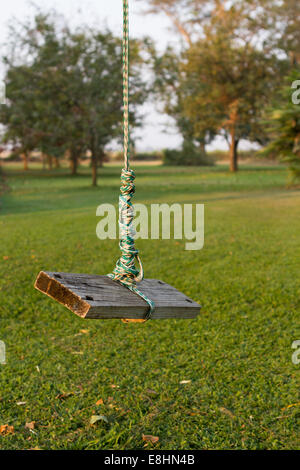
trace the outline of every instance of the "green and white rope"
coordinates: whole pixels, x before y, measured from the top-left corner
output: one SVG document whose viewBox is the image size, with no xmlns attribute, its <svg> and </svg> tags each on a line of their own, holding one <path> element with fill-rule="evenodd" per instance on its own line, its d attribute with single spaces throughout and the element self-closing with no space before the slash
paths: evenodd
<svg viewBox="0 0 300 470">
<path fill-rule="evenodd" d="M 129 9 L 128 0 L 123 0 L 123 97 L 124 119 L 123 125 L 124 131 L 124 153 L 125 169 L 128 170 L 129 169 L 130 147 L 129 120 Z"/>
<path fill-rule="evenodd" d="M 123 96 L 124 118 L 124 168 L 121 175 L 121 194 L 119 200 L 119 217 L 120 239 L 120 248 L 122 255 L 117 262 L 114 271 L 107 276 L 120 283 L 142 298 L 148 303 L 149 307 L 147 314 L 144 319 L 145 321 L 150 318 L 155 309 L 155 303 L 140 291 L 136 286 L 137 283 L 142 281 L 144 277 L 143 267 L 139 255 L 139 251 L 136 249 L 134 240 L 135 232 L 133 225 L 134 211 L 131 200 L 135 192 L 135 184 L 134 186 L 135 175 L 134 171 L 130 169 L 129 164 L 130 155 L 129 152 L 130 143 L 129 120 L 129 13 L 128 0 L 123 0 Z M 137 260 L 139 264 L 139 271 L 136 267 L 135 263 Z"/>
</svg>

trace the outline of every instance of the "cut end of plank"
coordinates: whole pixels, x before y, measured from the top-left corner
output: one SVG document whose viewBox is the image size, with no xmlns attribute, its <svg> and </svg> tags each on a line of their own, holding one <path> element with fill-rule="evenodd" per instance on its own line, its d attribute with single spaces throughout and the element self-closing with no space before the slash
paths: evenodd
<svg viewBox="0 0 300 470">
<path fill-rule="evenodd" d="M 88 313 L 90 309 L 90 304 L 84 300 L 78 295 L 61 283 L 62 278 L 60 274 L 50 273 L 45 272 L 41 271 L 36 280 L 34 287 L 38 290 L 66 307 L 74 313 L 80 317 L 85 318 Z"/>
<path fill-rule="evenodd" d="M 129 321 L 143 320 L 146 316 L 149 308 L 148 304 L 139 296 L 122 285 L 105 276 L 41 271 L 38 276 L 35 283 L 35 288 L 66 307 L 81 318 L 92 319 L 125 319 Z M 183 318 L 188 319 L 195 318 L 200 312 L 201 306 L 173 287 L 159 280 L 147 279 L 138 284 L 138 289 L 155 302 L 155 310 L 151 319 Z"/>
</svg>

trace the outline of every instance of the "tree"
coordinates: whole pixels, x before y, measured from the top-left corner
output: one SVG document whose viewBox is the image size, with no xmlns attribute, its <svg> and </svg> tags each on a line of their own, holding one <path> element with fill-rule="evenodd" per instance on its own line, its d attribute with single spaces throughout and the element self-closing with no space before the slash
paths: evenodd
<svg viewBox="0 0 300 470">
<path fill-rule="evenodd" d="M 10 143 L 14 148 L 23 158 L 24 170 L 28 170 L 28 162 L 30 153 L 35 149 L 38 142 L 38 136 L 35 129 L 35 110 L 32 104 L 32 97 L 33 89 L 32 84 L 28 79 L 29 75 L 28 67 L 24 66 L 19 66 L 8 71 L 6 78 L 7 91 L 10 96 L 10 106 L 1 106 L 0 113 L 1 123 L 5 125 L 5 131 L 2 139 L 4 143 Z M 24 85 L 26 82 L 26 93 L 24 93 Z"/>
<path fill-rule="evenodd" d="M 202 154 L 203 163 L 205 163 L 206 158 L 206 144 L 210 143 L 213 139 L 215 134 L 213 128 L 208 125 L 197 132 L 195 129 L 194 123 L 185 111 L 185 102 L 189 93 L 190 89 L 187 85 L 186 78 L 183 68 L 183 58 L 182 54 L 175 53 L 170 47 L 160 57 L 155 51 L 153 55 L 154 73 L 155 77 L 154 82 L 154 90 L 159 99 L 162 104 L 162 110 L 174 119 L 177 127 L 183 138 L 183 152 L 192 152 L 199 148 Z"/>
<path fill-rule="evenodd" d="M 291 88 L 291 84 L 299 80 L 300 74 L 300 66 L 292 71 L 281 91 L 281 99 L 277 104 L 273 106 L 269 113 L 269 119 L 267 122 L 268 128 L 272 138 L 271 142 L 262 153 L 263 155 L 276 154 L 280 157 L 282 161 L 288 164 L 292 177 L 292 181 L 300 181 L 300 103 L 293 103 L 292 94 L 295 91 Z"/>
<path fill-rule="evenodd" d="M 209 20 L 214 9 L 215 1 L 209 0 L 149 0 L 150 7 L 146 11 L 146 13 L 155 14 L 164 13 L 170 20 L 175 29 L 181 36 L 188 45 L 192 44 L 195 37 L 197 38 L 202 29 L 203 25 Z"/>
<path fill-rule="evenodd" d="M 78 124 L 75 119 L 77 114 L 73 112 L 73 97 L 75 86 L 79 87 L 78 83 L 71 74 L 71 65 L 73 58 L 70 49 L 67 45 L 67 38 L 70 32 L 65 29 L 64 34 L 59 35 L 54 24 L 47 15 L 40 14 L 35 17 L 33 25 L 23 24 L 20 30 L 13 29 L 12 41 L 7 54 L 4 59 L 7 69 L 6 80 L 7 86 L 8 104 L 1 116 L 1 121 L 6 127 L 5 140 L 13 142 L 18 145 L 21 151 L 26 154 L 35 149 L 41 151 L 42 155 L 47 156 L 49 167 L 52 167 L 52 161 L 62 157 L 71 141 L 73 146 L 78 137 Z"/>
<path fill-rule="evenodd" d="M 187 87 L 190 91 L 190 95 L 186 97 L 184 104 L 186 113 L 194 124 L 196 132 L 200 133 L 209 127 L 220 133 L 224 132 L 229 135 L 230 155 L 230 170 L 235 172 L 238 168 L 238 144 L 242 138 L 263 142 L 265 137 L 263 127 L 260 123 L 261 112 L 269 99 L 270 88 L 275 79 L 273 59 L 267 60 L 264 54 L 248 46 L 247 49 L 234 46 L 227 39 L 218 35 L 211 37 L 209 42 L 200 42 L 190 49 L 187 54 L 187 63 L 185 64 Z M 193 86 L 187 86 L 192 82 Z"/>
<path fill-rule="evenodd" d="M 298 0 L 256 0 L 261 10 L 260 20 L 260 24 L 262 28 L 268 36 L 274 47 L 284 53 L 289 58 L 291 67 L 292 68 L 300 63 L 300 4 Z"/>
<path fill-rule="evenodd" d="M 105 146 L 114 138 L 121 138 L 123 120 L 122 111 L 123 102 L 122 91 L 122 60 L 121 41 L 110 34 L 92 33 L 89 37 L 89 44 L 82 56 L 83 90 L 81 100 L 79 105 L 83 116 L 86 140 L 92 155 L 92 162 L 93 184 L 96 184 L 97 165 L 102 162 L 105 154 Z M 139 118 L 137 112 L 137 106 L 143 103 L 147 95 L 147 90 L 140 76 L 139 68 L 143 62 L 140 53 L 141 43 L 132 40 L 130 51 L 130 116 L 131 126 L 139 125 Z"/>
<path fill-rule="evenodd" d="M 262 111 L 269 101 L 280 81 L 285 62 L 278 60 L 269 38 L 262 39 L 263 28 L 260 15 L 256 13 L 257 1 L 236 1 L 231 3 L 215 0 L 209 14 L 200 17 L 196 16 L 188 21 L 194 28 L 194 38 L 185 48 L 178 66 L 180 79 L 179 89 L 174 87 L 173 97 L 168 97 L 168 102 L 174 103 L 175 95 L 180 97 L 180 114 L 194 127 L 194 135 L 203 140 L 207 134 L 212 135 L 219 133 L 225 136 L 230 145 L 230 169 L 235 172 L 238 168 L 238 144 L 243 138 L 262 143 L 266 142 L 267 136 L 260 122 Z M 170 9 L 179 8 L 181 2 L 167 2 L 155 0 L 152 4 L 164 4 Z M 183 2 L 187 8 L 196 2 L 187 2 Z M 197 36 L 195 26 L 199 26 Z M 166 77 L 162 76 L 166 84 Z M 171 79 L 168 84 L 172 86 Z"/>
<path fill-rule="evenodd" d="M 108 31 L 101 32 L 86 28 L 73 31 L 65 25 L 60 29 L 52 16 L 39 14 L 35 18 L 33 25 L 24 24 L 22 30 L 12 36 L 11 49 L 5 60 L 7 67 L 7 92 L 9 100 L 6 110 L 1 116 L 1 121 L 6 127 L 6 140 L 16 140 L 29 151 L 38 149 L 56 160 L 67 153 L 71 159 L 72 174 L 76 173 L 79 156 L 90 150 L 92 157 L 92 177 L 93 185 L 97 185 L 97 168 L 103 159 L 105 148 L 112 140 L 121 137 L 122 125 L 122 44 L 120 39 L 115 37 Z M 144 101 L 146 94 L 146 89 L 140 78 L 139 69 L 142 62 L 140 51 L 142 44 L 132 40 L 131 49 L 131 121 L 134 126 L 140 123 L 136 107 Z M 16 58 L 14 50 L 22 51 Z"/>
</svg>

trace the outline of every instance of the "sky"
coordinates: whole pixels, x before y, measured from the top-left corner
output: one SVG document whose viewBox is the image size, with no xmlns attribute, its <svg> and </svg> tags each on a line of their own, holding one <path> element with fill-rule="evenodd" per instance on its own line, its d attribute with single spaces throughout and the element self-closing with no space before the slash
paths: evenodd
<svg viewBox="0 0 300 470">
<path fill-rule="evenodd" d="M 91 25 L 106 25 L 117 35 L 122 35 L 122 0 L 35 0 L 34 2 L 25 0 L 10 0 L 2 3 L 0 13 L 0 43 L 2 48 L 8 33 L 8 23 L 12 20 L 23 21 L 27 18 L 32 18 L 35 11 L 34 4 L 45 12 L 53 8 L 58 12 L 63 14 L 74 26 L 83 23 Z M 165 148 L 175 148 L 179 146 L 182 140 L 171 118 L 160 113 L 154 103 L 145 103 L 142 109 L 144 116 L 144 127 L 135 133 L 137 150 L 142 151 L 148 151 Z M 175 46 L 179 39 L 173 30 L 169 21 L 163 14 L 155 15 L 146 15 L 142 13 L 147 7 L 147 1 L 129 0 L 130 12 L 130 34 L 134 37 L 150 36 L 156 43 L 159 50 L 163 50 L 170 43 Z M 216 140 L 210 148 L 226 149 L 227 146 L 221 138 Z"/>
</svg>

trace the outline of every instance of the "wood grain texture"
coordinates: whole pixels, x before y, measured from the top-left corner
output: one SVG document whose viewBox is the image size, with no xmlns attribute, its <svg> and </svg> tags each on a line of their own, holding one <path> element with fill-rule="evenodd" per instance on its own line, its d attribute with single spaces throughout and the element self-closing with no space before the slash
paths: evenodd
<svg viewBox="0 0 300 470">
<path fill-rule="evenodd" d="M 45 272 L 41 271 L 38 276 L 35 283 L 35 288 L 66 307 L 81 318 L 90 319 L 107 319 L 111 318 L 122 319 L 143 319 L 148 311 L 148 304 L 139 296 L 117 282 L 112 280 L 106 276 L 52 272 Z M 200 312 L 201 306 L 173 287 L 159 280 L 146 279 L 137 285 L 139 289 L 155 302 L 156 308 L 151 319 L 184 318 L 189 319 L 197 316 Z"/>
</svg>

